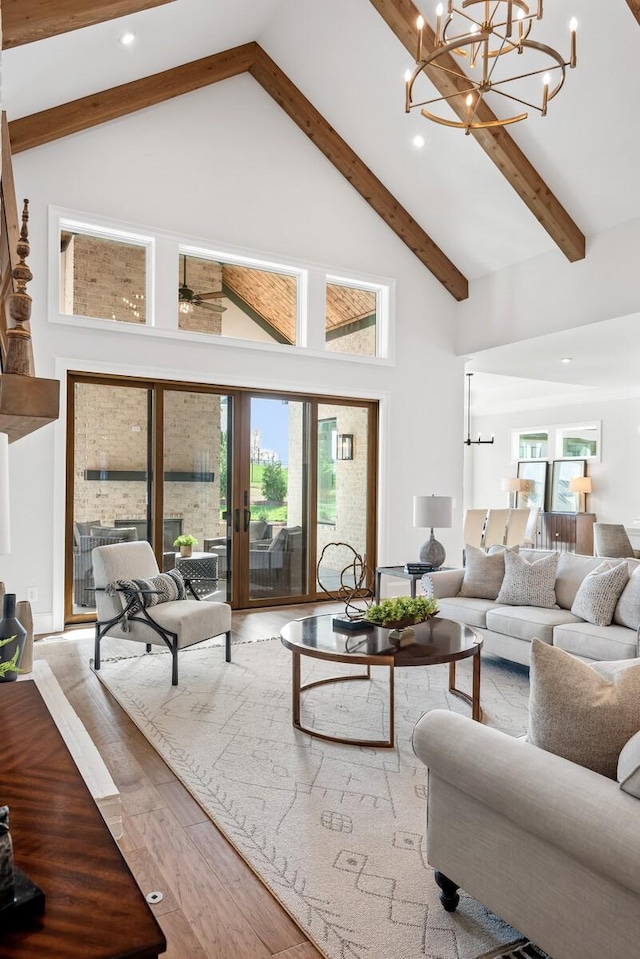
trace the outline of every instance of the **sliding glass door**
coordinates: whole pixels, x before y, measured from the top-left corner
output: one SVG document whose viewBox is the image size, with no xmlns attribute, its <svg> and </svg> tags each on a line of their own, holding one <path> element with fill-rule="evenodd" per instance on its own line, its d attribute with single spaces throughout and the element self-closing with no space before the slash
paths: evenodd
<svg viewBox="0 0 640 959">
<path fill-rule="evenodd" d="M 330 589 L 340 585 L 341 570 L 351 558 L 344 546 L 324 551 L 326 544 L 347 543 L 373 567 L 375 546 L 376 454 L 377 408 L 372 402 L 239 390 L 221 390 L 211 386 L 69 374 L 66 570 L 66 621 L 87 621 L 95 611 L 92 554 L 94 546 L 144 539 L 152 545 L 160 570 L 179 568 L 203 600 L 222 600 L 240 608 L 308 601 L 325 597 L 318 580 L 318 564 L 322 555 L 321 583 Z"/>
</svg>

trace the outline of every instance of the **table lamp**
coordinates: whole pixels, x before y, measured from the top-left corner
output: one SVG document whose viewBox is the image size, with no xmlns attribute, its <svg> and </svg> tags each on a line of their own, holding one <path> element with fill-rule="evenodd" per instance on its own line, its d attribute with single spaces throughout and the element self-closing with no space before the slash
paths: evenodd
<svg viewBox="0 0 640 959">
<path fill-rule="evenodd" d="M 519 478 L 507 477 L 509 478 L 502 478 L 501 489 L 509 492 L 509 508 L 513 509 L 516 508 L 516 500 L 517 494 L 524 491 L 526 487 L 526 480 Z"/>
<path fill-rule="evenodd" d="M 578 494 L 578 507 L 577 512 L 586 512 L 586 494 L 591 493 L 592 491 L 591 477 L 574 477 L 569 480 L 569 492 L 576 493 Z"/>
<path fill-rule="evenodd" d="M 413 496 L 413 526 L 421 528 L 431 528 L 430 538 L 422 545 L 419 555 L 420 562 L 427 564 L 435 568 L 439 567 L 443 564 L 446 554 L 444 548 L 434 537 L 434 528 L 450 528 L 452 524 L 452 496 Z"/>
</svg>

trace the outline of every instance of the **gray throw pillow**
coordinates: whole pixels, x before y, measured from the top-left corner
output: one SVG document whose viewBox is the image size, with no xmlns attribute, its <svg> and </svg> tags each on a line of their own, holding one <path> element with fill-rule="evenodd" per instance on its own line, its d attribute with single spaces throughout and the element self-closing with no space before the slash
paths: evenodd
<svg viewBox="0 0 640 959">
<path fill-rule="evenodd" d="M 625 626 L 634 630 L 637 630 L 640 623 L 640 568 L 638 568 L 630 577 L 619 599 L 613 615 L 613 622 L 618 625 Z"/>
<path fill-rule="evenodd" d="M 619 755 L 630 737 L 640 730 L 640 659 L 589 665 L 560 649 L 534 639 L 531 645 L 531 657 L 528 741 L 541 748 L 615 780 Z"/>
<path fill-rule="evenodd" d="M 465 549 L 465 561 L 464 578 L 460 589 L 459 596 L 495 600 L 503 581 L 505 568 L 504 553 L 503 548 L 492 553 L 487 553 L 482 549 L 466 544 Z"/>
<path fill-rule="evenodd" d="M 559 554 L 555 552 L 529 563 L 517 553 L 508 549 L 503 552 L 505 567 L 505 576 L 497 598 L 497 602 L 506 605 L 532 606 L 543 608 L 557 608 L 555 592 L 555 579 Z"/>
<path fill-rule="evenodd" d="M 617 772 L 617 778 L 621 789 L 636 798 L 640 799 L 640 731 L 633 735 L 623 748 L 618 759 Z"/>
<path fill-rule="evenodd" d="M 571 608 L 573 614 L 597 626 L 607 626 L 611 624 L 618 601 L 629 579 L 628 567 L 625 559 L 620 562 L 606 559 L 584 578 L 579 588 Z"/>
</svg>

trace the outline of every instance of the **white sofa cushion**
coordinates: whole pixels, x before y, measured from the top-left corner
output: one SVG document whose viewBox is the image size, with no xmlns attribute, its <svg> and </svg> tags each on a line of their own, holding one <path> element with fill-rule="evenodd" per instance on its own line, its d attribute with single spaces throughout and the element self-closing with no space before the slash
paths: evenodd
<svg viewBox="0 0 640 959">
<path fill-rule="evenodd" d="M 606 559 L 592 571 L 588 573 L 579 588 L 571 608 L 571 612 L 590 623 L 600 626 L 607 626 L 611 624 L 617 603 L 629 579 L 629 572 L 625 561 L 618 562 Z"/>
<path fill-rule="evenodd" d="M 541 748 L 611 778 L 616 779 L 618 758 L 625 744 L 640 728 L 640 661 L 586 665 L 562 650 L 534 640 L 531 647 L 531 660 L 528 741 Z"/>
<path fill-rule="evenodd" d="M 559 554 L 555 553 L 540 558 L 531 563 L 516 553 L 506 549 L 503 554 L 505 563 L 505 576 L 497 598 L 498 605 L 531 606 L 550 608 L 557 606 L 554 586 Z"/>
<path fill-rule="evenodd" d="M 554 630 L 553 645 L 571 654 L 591 660 L 619 660 L 636 658 L 638 654 L 636 633 L 625 627 L 613 625 L 602 627 L 584 622 L 558 625 Z"/>
<path fill-rule="evenodd" d="M 439 606 L 439 615 L 444 618 L 467 624 L 472 627 L 476 626 L 482 628 L 486 627 L 486 617 L 488 611 L 497 608 L 496 602 L 484 599 L 465 597 L 452 597 L 438 600 Z"/>
<path fill-rule="evenodd" d="M 640 799 L 640 732 L 638 732 L 626 743 L 621 752 L 619 757 L 617 769 L 617 778 L 621 789 L 636 798 Z"/>
<path fill-rule="evenodd" d="M 583 622 L 569 611 L 557 608 L 553 609 L 527 606 L 510 606 L 502 607 L 498 606 L 486 613 L 486 627 L 495 632 L 529 642 L 536 638 L 546 643 L 553 643 L 554 628 L 561 624 Z"/>
</svg>

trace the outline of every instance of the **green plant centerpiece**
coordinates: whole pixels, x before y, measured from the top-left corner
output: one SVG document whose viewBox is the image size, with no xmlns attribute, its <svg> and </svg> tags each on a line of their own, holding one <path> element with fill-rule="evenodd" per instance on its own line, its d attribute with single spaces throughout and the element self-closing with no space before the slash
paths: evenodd
<svg viewBox="0 0 640 959">
<path fill-rule="evenodd" d="M 174 540 L 173 545 L 174 547 L 178 547 L 182 556 L 185 557 L 191 556 L 193 546 L 198 545 L 198 540 L 192 534 L 181 534 Z"/>
<path fill-rule="evenodd" d="M 404 596 L 387 599 L 368 608 L 365 613 L 364 619 L 368 622 L 391 630 L 389 639 L 402 643 L 412 641 L 415 634 L 409 627 L 428 620 L 438 612 L 439 608 L 437 599 L 424 597 L 410 597 Z"/>
</svg>

